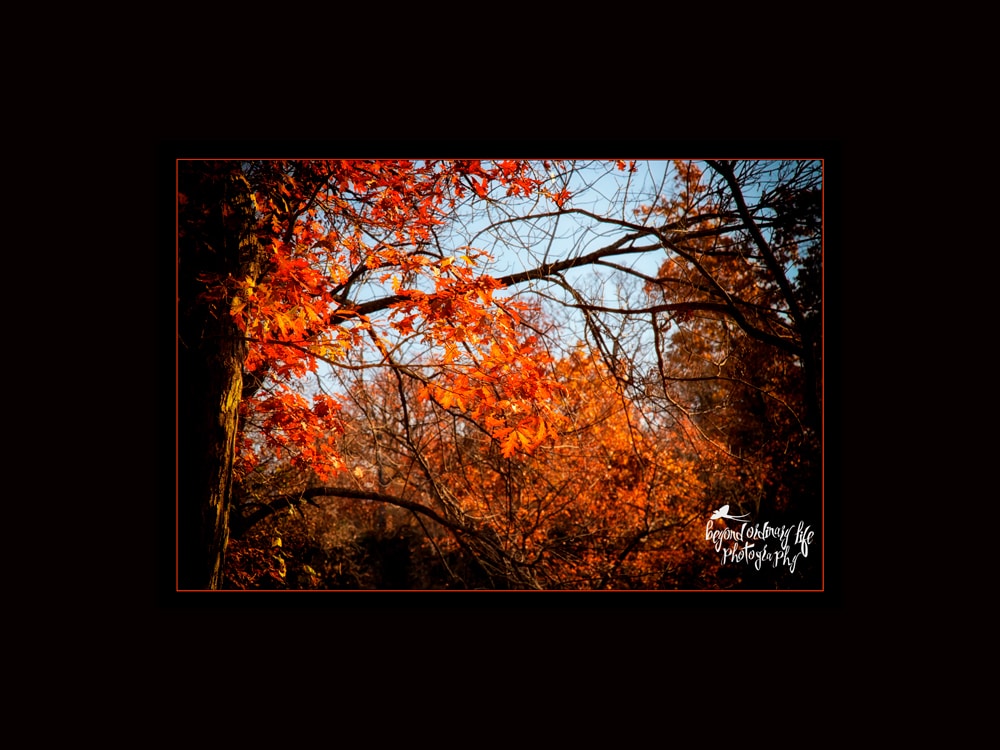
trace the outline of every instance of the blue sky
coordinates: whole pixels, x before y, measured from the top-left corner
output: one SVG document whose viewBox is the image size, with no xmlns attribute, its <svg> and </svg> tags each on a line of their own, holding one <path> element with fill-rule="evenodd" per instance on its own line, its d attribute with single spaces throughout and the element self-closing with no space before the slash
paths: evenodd
<svg viewBox="0 0 1000 750">
<path fill-rule="evenodd" d="M 554 212 L 554 205 L 546 199 L 519 199 L 506 197 L 504 188 L 497 186 L 492 194 L 497 200 L 482 213 L 483 205 L 479 201 L 468 210 L 458 209 L 449 226 L 442 227 L 439 233 L 441 252 L 459 257 L 467 244 L 489 252 L 493 258 L 492 263 L 479 267 L 482 272 L 498 277 L 536 267 L 541 264 L 595 251 L 620 239 L 627 229 L 570 213 L 529 222 L 503 223 L 506 218 Z M 566 186 L 573 195 L 566 207 L 586 210 L 598 216 L 610 216 L 631 222 L 638 221 L 632 209 L 651 203 L 658 195 L 669 195 L 673 189 L 673 163 L 667 160 L 638 160 L 636 173 L 616 170 L 613 161 L 574 163 L 571 174 L 558 174 L 554 166 L 550 171 L 553 192 Z M 566 278 L 573 286 L 588 291 L 593 301 L 601 300 L 609 306 L 619 306 L 620 294 L 641 295 L 641 281 L 608 268 L 588 266 L 566 272 Z M 656 274 L 665 256 L 662 251 L 642 254 L 615 256 L 614 262 L 651 276 Z M 534 290 L 566 300 L 570 297 L 550 282 L 520 284 L 497 293 L 498 297 L 529 294 Z M 561 343 L 568 347 L 585 337 L 581 315 L 568 315 L 553 302 L 550 309 L 570 326 Z M 388 281 L 381 287 L 374 285 L 364 293 L 365 298 L 380 297 L 393 293 Z M 748 201 L 758 196 L 747 194 Z M 624 278 L 626 287 L 619 288 Z"/>
</svg>

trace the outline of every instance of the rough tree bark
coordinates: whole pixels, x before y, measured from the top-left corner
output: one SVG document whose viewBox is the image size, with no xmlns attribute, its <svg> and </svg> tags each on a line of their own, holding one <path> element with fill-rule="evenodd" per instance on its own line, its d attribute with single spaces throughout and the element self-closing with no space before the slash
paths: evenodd
<svg viewBox="0 0 1000 750">
<path fill-rule="evenodd" d="M 247 350 L 246 341 L 228 314 L 230 299 L 204 299 L 201 274 L 241 277 L 259 274 L 261 247 L 254 231 L 254 216 L 249 187 L 236 162 L 181 162 L 178 169 L 179 213 L 183 230 L 178 239 L 178 547 L 178 588 L 183 589 L 215 589 L 221 587 L 221 573 L 229 532 L 235 442 L 238 429 L 238 409 L 242 395 L 242 370 Z"/>
</svg>

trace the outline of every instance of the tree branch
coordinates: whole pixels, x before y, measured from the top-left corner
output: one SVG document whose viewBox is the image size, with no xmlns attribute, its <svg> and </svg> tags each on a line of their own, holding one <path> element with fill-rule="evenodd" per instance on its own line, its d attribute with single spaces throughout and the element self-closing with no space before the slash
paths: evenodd
<svg viewBox="0 0 1000 750">
<path fill-rule="evenodd" d="M 263 505 L 249 515 L 240 517 L 232 523 L 232 536 L 237 539 L 244 534 L 254 525 L 265 518 L 286 508 L 295 507 L 304 502 L 319 507 L 313 498 L 326 496 L 380 502 L 406 509 L 425 516 L 445 527 L 460 534 L 477 534 L 474 530 L 446 518 L 435 511 L 417 503 L 389 494 L 348 488 L 332 487 L 312 487 L 299 492 L 287 493 L 272 497 L 271 502 Z"/>
<path fill-rule="evenodd" d="M 791 341 L 768 333 L 752 326 L 736 308 L 734 304 L 707 302 L 680 302 L 678 303 L 666 303 L 640 308 L 615 308 L 601 305 L 580 303 L 566 305 L 589 312 L 601 312 L 626 315 L 634 315 L 651 314 L 665 312 L 685 312 L 708 311 L 717 312 L 732 317 L 749 336 L 796 355 L 802 355 L 802 348 Z"/>
<path fill-rule="evenodd" d="M 749 210 L 731 164 L 710 160 L 706 162 L 721 175 L 729 187 L 741 218 L 763 258 L 774 280 L 778 285 L 789 306 L 789 310 L 800 331 L 804 332 L 806 328 L 803 314 L 785 273 Z"/>
<path fill-rule="evenodd" d="M 701 230 L 686 231 L 676 225 L 684 222 L 676 222 L 661 228 L 643 228 L 628 234 L 611 244 L 587 254 L 550 263 L 544 263 L 531 269 L 495 278 L 504 288 L 537 279 L 546 279 L 573 268 L 590 265 L 608 257 L 658 251 L 664 248 L 662 239 L 672 231 L 683 232 L 684 238 L 695 238 L 723 234 L 739 229 L 742 225 L 730 225 Z M 333 321 L 362 317 L 384 310 L 410 299 L 407 294 L 395 294 L 355 304 L 345 303 L 342 308 L 331 316 Z M 629 244 L 644 237 L 653 237 L 657 239 L 656 243 L 640 247 Z M 622 224 L 612 220 L 608 223 Z M 629 227 L 636 225 L 623 224 Z"/>
</svg>

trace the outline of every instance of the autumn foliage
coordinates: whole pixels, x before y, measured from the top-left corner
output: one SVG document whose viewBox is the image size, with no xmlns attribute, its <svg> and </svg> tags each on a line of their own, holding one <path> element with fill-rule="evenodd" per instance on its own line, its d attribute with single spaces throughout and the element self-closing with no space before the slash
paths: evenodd
<svg viewBox="0 0 1000 750">
<path fill-rule="evenodd" d="M 544 262 L 520 274 L 501 274 L 495 266 L 501 247 L 448 242 L 454 217 L 514 204 L 539 217 L 567 216 L 574 211 L 566 163 L 533 161 L 277 160 L 248 162 L 180 162 L 177 167 L 182 319 L 227 322 L 238 354 L 216 368 L 236 367 L 241 390 L 233 420 L 231 489 L 218 500 L 233 507 L 222 536 L 223 586 L 231 588 L 340 588 L 709 589 L 753 585 L 754 574 L 723 566 L 704 536 L 707 513 L 724 502 L 750 514 L 792 514 L 817 507 L 820 446 L 812 398 L 818 402 L 818 293 L 809 274 L 818 252 L 815 196 L 796 184 L 759 197 L 767 238 L 756 246 L 738 204 L 727 200 L 738 167 L 720 162 L 714 181 L 693 161 L 673 164 L 674 191 L 633 209 L 633 219 L 613 228 L 655 241 L 664 260 L 654 272 L 642 272 L 638 302 L 623 313 L 569 285 L 562 266 Z M 538 279 L 572 290 L 561 308 L 584 310 L 584 325 L 573 329 L 554 313 Z M 630 355 L 623 323 L 615 339 L 604 317 L 611 313 L 636 326 Z M 630 179 L 635 162 L 608 162 L 607 171 Z M 182 329 L 180 347 L 191 346 L 197 327 Z M 587 263 L 623 252 L 619 243 Z M 212 362 L 213 346 L 200 343 L 205 361 Z M 221 206 L 201 196 L 224 194 Z M 789 283 L 787 268 L 803 268 Z M 226 253 L 228 263 L 205 262 Z"/>
<path fill-rule="evenodd" d="M 221 278 L 203 275 L 207 297 L 226 309 L 250 344 L 243 369 L 259 380 L 267 376 L 272 386 L 241 403 L 242 418 L 255 425 L 272 450 L 325 479 L 343 468 L 334 441 L 341 429 L 338 401 L 320 393 L 306 399 L 290 385 L 325 362 L 336 365 L 348 351 L 369 347 L 382 359 L 391 355 L 386 333 L 412 335 L 419 324 L 423 341 L 443 346 L 448 378 L 424 393 L 488 417 L 497 437 L 518 436 L 507 443 L 511 448 L 529 449 L 544 436 L 547 414 L 544 376 L 530 342 L 519 341 L 514 333 L 522 303 L 493 296 L 499 285 L 494 278 L 477 270 L 484 251 L 463 247 L 446 256 L 432 250 L 431 232 L 470 190 L 484 198 L 494 182 L 513 195 L 529 195 L 539 187 L 523 162 L 503 161 L 487 171 L 478 161 L 416 165 L 407 161 L 260 163 L 254 186 L 245 183 L 257 215 L 257 230 L 267 256 L 263 275 Z M 391 287 L 393 294 L 374 305 L 354 304 L 350 296 L 355 288 L 372 283 Z M 240 475 L 252 471 L 256 462 L 255 446 L 244 436 L 238 456 Z M 530 434 L 524 417 L 510 425 L 498 415 L 513 403 L 532 416 Z M 390 313 L 385 331 L 373 326 L 366 312 L 374 306 Z"/>
</svg>

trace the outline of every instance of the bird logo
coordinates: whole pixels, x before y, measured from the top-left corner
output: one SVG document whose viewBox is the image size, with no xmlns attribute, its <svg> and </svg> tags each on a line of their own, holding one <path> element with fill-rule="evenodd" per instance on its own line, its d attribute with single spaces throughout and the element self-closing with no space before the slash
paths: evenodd
<svg viewBox="0 0 1000 750">
<path fill-rule="evenodd" d="M 721 519 L 738 520 L 744 520 L 749 517 L 749 514 L 743 514 L 739 516 L 729 515 L 729 504 L 725 504 L 711 514 L 711 520 Z"/>
</svg>

